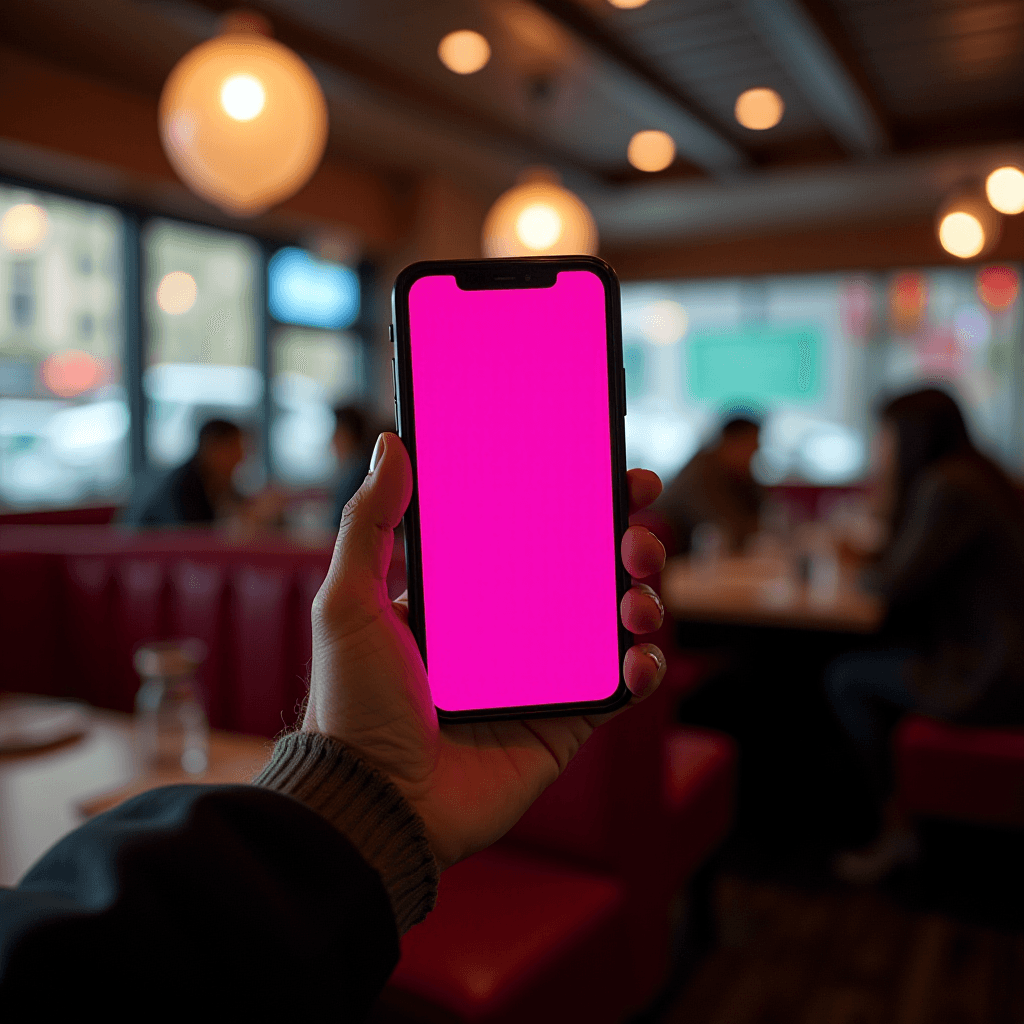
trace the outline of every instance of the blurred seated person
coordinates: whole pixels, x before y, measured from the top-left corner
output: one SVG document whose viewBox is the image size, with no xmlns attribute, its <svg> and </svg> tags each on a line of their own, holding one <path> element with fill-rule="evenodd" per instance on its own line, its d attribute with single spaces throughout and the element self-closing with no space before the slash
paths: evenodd
<svg viewBox="0 0 1024 1024">
<path fill-rule="evenodd" d="M 228 520 L 244 520 L 268 525 L 280 517 L 280 498 L 273 492 L 267 491 L 248 502 L 239 495 L 233 483 L 233 473 L 245 457 L 243 432 L 238 425 L 224 419 L 210 419 L 199 431 L 196 453 L 186 463 L 162 475 L 155 484 L 139 490 L 120 521 L 125 525 L 140 527 L 160 527 L 212 523 Z"/>
<path fill-rule="evenodd" d="M 356 406 L 349 405 L 334 409 L 336 426 L 332 439 L 332 445 L 339 465 L 340 475 L 335 493 L 332 528 L 336 528 L 340 521 L 345 506 L 360 487 L 368 472 L 372 453 L 367 418 L 364 412 Z"/>
<path fill-rule="evenodd" d="M 675 553 L 684 554 L 690 552 L 694 529 L 704 523 L 714 524 L 723 532 L 727 549 L 738 552 L 758 530 L 764 492 L 751 475 L 751 461 L 759 446 L 760 425 L 752 419 L 738 416 L 727 420 L 721 428 L 717 439 L 713 444 L 698 451 L 667 487 L 652 509 L 667 520 L 673 534 Z"/>
<path fill-rule="evenodd" d="M 972 446 L 960 409 L 949 395 L 934 388 L 899 397 L 883 407 L 876 455 L 881 503 L 887 518 L 888 540 L 864 579 L 888 604 L 883 649 L 846 655 L 828 667 L 826 685 L 836 715 L 855 746 L 882 812 L 883 830 L 867 849 L 841 854 L 834 864 L 836 874 L 848 881 L 874 882 L 918 855 L 917 837 L 893 799 L 889 750 L 890 732 L 903 712 L 911 711 L 951 722 L 981 725 L 1024 723 L 1024 516 L 1016 489 L 1001 469 Z"/>
</svg>

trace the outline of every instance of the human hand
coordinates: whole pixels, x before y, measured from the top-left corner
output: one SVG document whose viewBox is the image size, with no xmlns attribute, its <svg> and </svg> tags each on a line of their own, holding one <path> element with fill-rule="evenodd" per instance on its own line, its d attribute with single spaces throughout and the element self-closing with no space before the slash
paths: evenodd
<svg viewBox="0 0 1024 1024">
<path fill-rule="evenodd" d="M 337 738 L 370 765 L 389 776 L 423 820 L 434 856 L 442 870 L 495 842 L 511 828 L 545 788 L 555 780 L 594 729 L 652 693 L 665 673 L 665 657 L 654 645 L 635 645 L 625 655 L 624 678 L 633 698 L 627 706 L 609 714 L 545 719 L 439 725 L 420 651 L 408 624 L 407 594 L 392 603 L 386 587 L 396 528 L 412 496 L 412 473 L 408 454 L 397 434 L 384 433 L 377 443 L 369 475 L 344 511 L 331 565 L 312 606 L 313 650 L 311 684 L 301 729 Z M 630 526 L 620 546 L 624 565 L 633 578 L 647 577 L 664 567 L 665 550 L 655 536 L 641 526 Z M 621 604 L 622 622 L 633 635 L 654 632 L 662 625 L 663 610 L 654 590 L 641 584 L 628 591 Z M 650 471 L 634 470 L 628 474 L 631 515 L 651 503 L 661 491 L 661 481 Z"/>
</svg>

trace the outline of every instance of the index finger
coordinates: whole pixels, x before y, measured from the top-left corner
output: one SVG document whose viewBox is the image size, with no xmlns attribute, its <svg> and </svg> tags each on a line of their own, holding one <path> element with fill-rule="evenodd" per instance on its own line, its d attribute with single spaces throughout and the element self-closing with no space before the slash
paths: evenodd
<svg viewBox="0 0 1024 1024">
<path fill-rule="evenodd" d="M 627 472 L 627 480 L 629 495 L 629 514 L 633 515 L 651 504 L 662 492 L 662 483 L 657 474 L 651 471 L 642 469 L 634 469 Z"/>
</svg>

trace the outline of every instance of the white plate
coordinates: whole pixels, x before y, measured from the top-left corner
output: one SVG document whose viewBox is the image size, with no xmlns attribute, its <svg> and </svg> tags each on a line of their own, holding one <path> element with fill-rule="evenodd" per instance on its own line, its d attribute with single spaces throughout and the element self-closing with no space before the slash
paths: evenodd
<svg viewBox="0 0 1024 1024">
<path fill-rule="evenodd" d="M 61 741 L 86 735 L 91 725 L 87 707 L 79 703 L 61 701 L 28 695 L 0 698 L 0 753 L 24 752 L 46 747 Z"/>
</svg>

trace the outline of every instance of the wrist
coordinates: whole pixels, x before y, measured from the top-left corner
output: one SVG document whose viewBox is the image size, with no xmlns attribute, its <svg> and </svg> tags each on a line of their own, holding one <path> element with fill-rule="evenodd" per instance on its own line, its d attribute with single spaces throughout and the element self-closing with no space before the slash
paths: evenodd
<svg viewBox="0 0 1024 1024">
<path fill-rule="evenodd" d="M 440 870 L 422 818 L 394 782 L 335 738 L 306 730 L 285 735 L 277 742 L 271 759 L 252 783 L 276 790 L 297 799 L 335 825 L 378 873 L 390 899 L 400 934 L 425 917 L 435 903 Z"/>
</svg>

